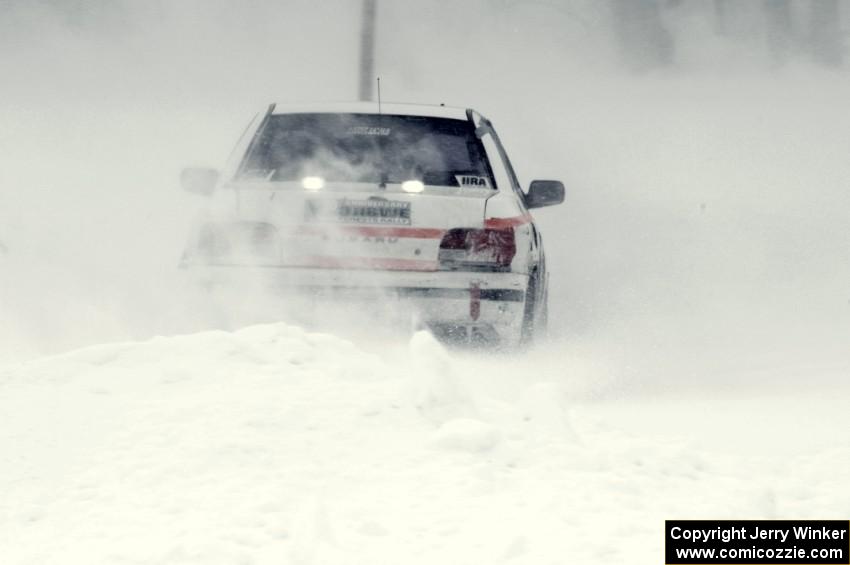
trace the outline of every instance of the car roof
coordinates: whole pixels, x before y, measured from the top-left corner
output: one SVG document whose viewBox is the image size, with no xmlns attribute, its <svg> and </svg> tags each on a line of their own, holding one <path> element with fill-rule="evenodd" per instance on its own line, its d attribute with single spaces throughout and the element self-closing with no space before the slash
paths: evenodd
<svg viewBox="0 0 850 565">
<path fill-rule="evenodd" d="M 296 113 L 344 113 L 402 115 L 436 117 L 467 120 L 467 109 L 463 108 L 442 105 L 432 105 L 401 103 L 382 103 L 379 111 L 377 102 L 330 102 L 326 103 L 294 104 L 292 103 L 274 104 L 272 115 Z"/>
</svg>

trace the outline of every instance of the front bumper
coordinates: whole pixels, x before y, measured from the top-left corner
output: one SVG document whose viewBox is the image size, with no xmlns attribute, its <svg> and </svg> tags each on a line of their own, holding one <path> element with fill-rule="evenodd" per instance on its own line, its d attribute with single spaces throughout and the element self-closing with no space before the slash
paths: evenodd
<svg viewBox="0 0 850 565">
<path fill-rule="evenodd" d="M 518 343 L 521 331 L 528 276 L 522 273 L 447 271 L 429 272 L 267 267 L 211 266 L 190 266 L 187 270 L 194 282 L 208 288 L 249 289 L 281 296 L 299 294 L 323 301 L 340 301 L 368 306 L 384 318 L 390 309 L 403 315 L 408 313 L 427 326 L 439 337 L 449 341 L 514 345 Z"/>
</svg>

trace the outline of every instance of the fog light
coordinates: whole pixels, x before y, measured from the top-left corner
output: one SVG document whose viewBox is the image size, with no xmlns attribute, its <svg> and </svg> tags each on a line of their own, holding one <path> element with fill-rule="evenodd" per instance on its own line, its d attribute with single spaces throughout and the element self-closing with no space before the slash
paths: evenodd
<svg viewBox="0 0 850 565">
<path fill-rule="evenodd" d="M 403 191 L 411 193 L 418 193 L 424 191 L 424 185 L 421 181 L 417 180 L 407 180 L 402 183 L 401 187 Z"/>
<path fill-rule="evenodd" d="M 305 189 L 312 190 L 318 190 L 324 188 L 325 182 L 323 178 L 315 176 L 309 176 L 302 179 L 302 185 Z"/>
</svg>

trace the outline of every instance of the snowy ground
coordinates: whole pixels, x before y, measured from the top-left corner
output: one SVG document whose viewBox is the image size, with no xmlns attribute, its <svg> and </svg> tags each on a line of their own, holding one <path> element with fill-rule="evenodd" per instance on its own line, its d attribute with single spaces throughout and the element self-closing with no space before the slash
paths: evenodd
<svg viewBox="0 0 850 565">
<path fill-rule="evenodd" d="M 846 383 L 830 389 L 754 389 L 749 392 L 696 391 L 612 396 L 583 382 L 594 372 L 574 356 L 535 360 L 535 366 L 553 368 L 531 375 L 527 358 L 488 360 L 445 351 L 425 333 L 414 334 L 407 347 L 378 356 L 338 338 L 280 323 L 130 343 L 97 346 L 0 369 L 0 492 L 0 552 L 4 564 L 94 563 L 424 563 L 660 563 L 664 518 L 846 518 L 850 505 L 850 449 Z"/>
</svg>

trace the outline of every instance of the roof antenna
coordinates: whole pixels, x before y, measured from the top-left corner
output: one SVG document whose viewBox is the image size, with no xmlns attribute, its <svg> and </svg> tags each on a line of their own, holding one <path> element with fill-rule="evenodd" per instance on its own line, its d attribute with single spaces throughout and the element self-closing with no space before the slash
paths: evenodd
<svg viewBox="0 0 850 565">
<path fill-rule="evenodd" d="M 381 97 L 380 82 L 380 78 L 378 75 L 377 80 L 377 97 L 378 107 L 379 123 L 384 122 L 381 118 L 382 114 L 381 109 Z M 386 190 L 387 186 L 388 178 L 387 172 L 382 170 L 379 183 L 379 189 Z"/>
</svg>

